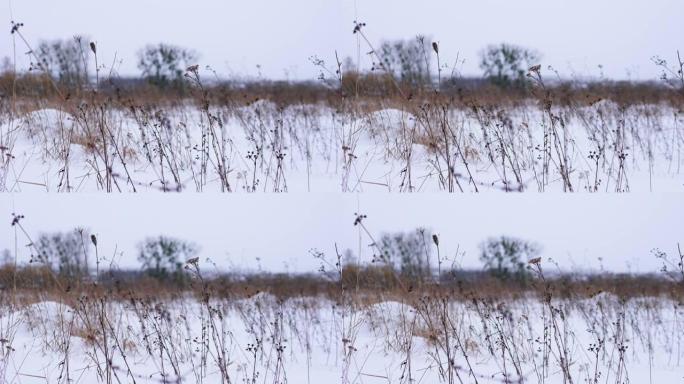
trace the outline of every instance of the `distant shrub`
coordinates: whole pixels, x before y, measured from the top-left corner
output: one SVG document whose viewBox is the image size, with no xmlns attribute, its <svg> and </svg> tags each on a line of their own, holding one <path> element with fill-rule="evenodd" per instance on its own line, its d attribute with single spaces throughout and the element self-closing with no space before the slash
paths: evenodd
<svg viewBox="0 0 684 384">
<path fill-rule="evenodd" d="M 527 79 L 526 75 L 529 68 L 537 64 L 540 59 L 540 55 L 533 50 L 514 45 L 502 43 L 498 45 L 491 45 L 481 52 L 480 67 L 484 72 L 484 76 L 496 85 L 505 88 L 524 88 L 527 83 Z"/>
<path fill-rule="evenodd" d="M 355 287 L 364 289 L 392 289 L 398 287 L 397 275 L 392 267 L 388 265 L 361 265 L 354 263 L 343 265 L 342 274 L 342 282 L 347 287 Z"/>
<path fill-rule="evenodd" d="M 431 275 L 429 239 L 433 236 L 425 229 L 419 228 L 414 231 L 405 233 L 386 234 L 381 237 L 379 241 L 378 248 L 381 253 L 379 256 L 380 260 L 398 269 L 402 276 L 410 279 L 421 280 Z"/>
<path fill-rule="evenodd" d="M 378 51 L 378 55 L 385 69 L 403 83 L 415 87 L 420 87 L 431 83 L 430 73 L 431 42 L 421 36 L 419 36 L 414 39 L 408 40 L 387 41 L 382 43 Z"/>
<path fill-rule="evenodd" d="M 194 64 L 197 59 L 197 54 L 191 50 L 171 45 L 161 43 L 156 45 L 150 45 L 138 52 L 138 67 L 142 73 L 142 77 L 146 79 L 149 83 L 160 88 L 170 88 L 183 89 L 185 84 L 184 79 L 185 69 Z"/>
<path fill-rule="evenodd" d="M 512 279 L 520 281 L 526 280 L 530 274 L 527 268 L 528 260 L 532 259 L 538 256 L 541 250 L 537 244 L 512 237 L 502 236 L 495 238 L 491 238 L 487 240 L 480 245 L 481 254 L 480 259 L 484 264 L 484 268 L 495 277 L 502 279 Z"/>
<path fill-rule="evenodd" d="M 31 262 L 36 262 L 41 263 L 50 268 L 57 271 L 59 276 L 70 279 L 82 277 L 88 275 L 89 242 L 86 240 L 90 237 L 83 229 L 75 229 L 68 232 L 62 232 L 40 235 L 35 243 L 35 249 L 38 254 L 33 256 Z"/>
<path fill-rule="evenodd" d="M 32 69 L 38 69 L 47 73 L 55 79 L 60 85 L 74 89 L 80 89 L 84 87 L 89 83 L 88 74 L 89 56 L 91 52 L 87 38 L 80 36 L 75 36 L 74 39 L 45 41 L 40 42 L 36 49 L 35 54 L 39 62 L 33 64 Z"/>
<path fill-rule="evenodd" d="M 181 283 L 185 281 L 186 276 L 183 270 L 183 267 L 187 260 L 193 258 L 198 252 L 197 246 L 192 243 L 166 236 L 150 237 L 138 245 L 139 253 L 138 259 L 142 264 L 143 270 L 150 276 L 162 280 L 167 280 Z"/>
<path fill-rule="evenodd" d="M 8 265 L 12 264 L 13 258 L 12 254 L 9 249 L 3 249 L 0 253 L 0 266 Z"/>
<path fill-rule="evenodd" d="M 345 71 L 342 77 L 341 84 L 341 89 L 344 95 L 382 96 L 384 97 L 395 93 L 396 89 L 393 82 L 393 78 L 391 74 L 383 73 L 370 73 L 351 71 Z"/>
</svg>

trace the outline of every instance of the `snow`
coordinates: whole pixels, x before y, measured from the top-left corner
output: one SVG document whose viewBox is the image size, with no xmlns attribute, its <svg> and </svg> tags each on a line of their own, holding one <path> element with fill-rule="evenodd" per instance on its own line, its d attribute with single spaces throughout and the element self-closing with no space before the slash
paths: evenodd
<svg viewBox="0 0 684 384">
<path fill-rule="evenodd" d="M 229 359 L 228 372 L 233 382 L 251 382 L 253 371 L 258 373 L 258 382 L 407 382 L 410 376 L 417 382 L 448 382 L 438 372 L 437 361 L 446 357 L 440 329 L 440 311 L 412 308 L 401 302 L 382 302 L 366 307 L 343 307 L 321 298 L 299 298 L 278 302 L 266 294 L 235 302 L 211 301 L 216 314 L 213 320 L 223 339 L 218 345 L 205 335 L 210 325 L 205 307 L 190 299 L 140 301 L 135 303 L 107 303 L 106 312 L 111 325 L 108 342 L 116 376 L 125 383 L 133 376 L 138 383 L 160 382 L 163 369 L 169 382 L 221 382 L 215 358 L 222 349 Z M 617 375 L 623 375 L 619 382 L 676 382 L 682 378 L 682 306 L 665 298 L 643 298 L 619 302 L 610 297 L 597 296 L 588 300 L 554 301 L 553 306 L 565 315 L 555 320 L 570 359 L 569 370 L 575 382 L 591 380 L 598 374 L 601 381 L 614 382 Z M 551 326 L 548 308 L 531 298 L 511 301 L 469 303 L 452 301 L 448 305 L 451 339 L 455 345 L 451 351 L 458 374 L 465 381 L 473 380 L 468 363 L 479 383 L 501 382 L 505 371 L 510 381 L 561 383 L 563 379 L 557 341 L 547 327 Z M 104 359 L 101 334 L 90 335 L 87 327 L 70 321 L 68 315 L 58 320 L 59 314 L 75 312 L 61 303 L 43 302 L 5 313 L 0 318 L 0 324 L 12 326 L 2 329 L 13 351 L 0 355 L 0 375 L 6 383 L 36 383 L 65 381 L 67 369 L 71 380 L 82 383 L 101 381 L 94 366 L 96 359 Z M 88 315 L 97 318 L 93 312 L 76 311 L 80 317 Z M 598 344 L 602 347 L 596 355 L 591 348 Z"/>
<path fill-rule="evenodd" d="M 533 105 L 510 108 L 482 108 L 477 111 L 447 110 L 449 136 L 456 135 L 457 141 L 450 140 L 449 151 L 444 150 L 440 115 L 434 111 L 422 111 L 420 116 L 392 108 L 368 112 L 343 112 L 319 105 L 300 105 L 283 108 L 261 101 L 245 107 L 210 109 L 212 124 L 204 113 L 189 105 L 169 109 L 137 108 L 135 112 L 111 110 L 100 116 L 91 111 L 77 118 L 67 113 L 51 109 L 35 111 L 0 128 L 13 159 L 0 167 L 4 182 L 0 186 L 5 191 L 70 191 L 74 192 L 123 191 L 163 191 L 304 192 L 449 191 L 447 153 L 455 176 L 452 191 L 595 191 L 599 192 L 634 191 L 670 192 L 684 189 L 681 152 L 684 147 L 683 114 L 665 105 L 637 105 L 625 108 L 605 101 L 589 107 L 553 109 L 553 114 L 563 120 L 554 124 Z M 108 144 L 107 151 L 101 150 L 103 134 Z M 97 122 L 102 119 L 107 122 L 103 132 Z M 563 168 L 567 169 L 567 183 L 563 181 Z M 224 180 L 221 167 L 227 170 Z"/>
<path fill-rule="evenodd" d="M 26 215 L 20 224 L 32 235 L 87 226 L 97 236 L 104 263 L 123 268 L 136 268 L 136 242 L 160 233 L 200 243 L 202 261 L 221 271 L 266 270 L 284 272 L 314 272 L 318 266 L 310 251 L 317 248 L 332 258 L 336 249 L 352 249 L 362 263 L 370 260 L 372 239 L 353 221 L 356 213 L 369 215 L 363 224 L 373 234 L 427 227 L 440 236 L 441 252 L 458 267 L 479 268 L 477 242 L 504 233 L 542 243 L 544 262 L 552 258 L 563 270 L 595 270 L 606 265 L 610 271 L 656 272 L 658 261 L 648 253 L 655 247 L 671 252 L 680 238 L 679 226 L 684 208 L 677 193 L 654 196 L 637 192 L 682 192 L 680 147 L 684 142 L 681 113 L 664 106 L 636 106 L 626 111 L 606 101 L 582 110 L 555 110 L 568 125 L 560 131 L 565 160 L 552 148 L 549 174 L 541 177 L 540 147 L 550 122 L 532 108 L 482 111 L 482 116 L 458 109 L 448 113 L 470 167 L 455 163 L 456 190 L 489 192 L 455 197 L 445 193 L 445 160 L 430 140 L 426 119 L 394 108 L 348 114 L 315 105 L 280 108 L 266 101 L 239 109 L 212 109 L 213 126 L 199 110 L 186 106 L 171 110 L 108 111 L 106 136 L 116 138 L 106 154 L 93 149 L 93 128 L 76 116 L 50 109 L 35 111 L 0 128 L 8 159 L 0 168 L 0 214 L 9 221 L 12 213 Z M 451 347 L 461 380 L 487 383 L 508 380 L 563 382 L 561 355 L 567 352 L 574 383 L 590 381 L 599 373 L 601 382 L 681 381 L 682 306 L 667 298 L 622 299 L 603 293 L 585 300 L 555 301 L 552 311 L 533 298 L 478 303 L 426 300 L 407 303 L 397 297 L 349 307 L 320 297 L 283 300 L 264 292 L 242 300 L 210 300 L 210 309 L 191 297 L 102 303 L 86 297 L 66 303 L 54 298 L 18 307 L 7 305 L 5 291 L 0 309 L 0 381 L 10 383 L 66 382 L 104 382 L 97 369 L 110 357 L 120 382 L 222 382 L 218 357 L 225 353 L 232 382 L 252 382 L 252 372 L 258 372 L 258 382 L 409 382 L 446 382 L 437 365 L 446 361 L 444 345 Z M 1 246 L 16 249 L 20 265 L 29 262 L 29 242 L 16 227 L 0 226 Z M 567 178 L 577 193 L 598 187 L 598 192 L 631 191 L 621 196 L 605 193 L 577 197 L 553 194 L 567 189 L 556 162 L 563 160 L 572 166 Z M 440 343 L 443 310 L 450 314 L 451 344 Z M 554 335 L 547 334 L 551 313 L 562 313 Z M 218 163 L 230 165 L 226 181 L 219 178 Z M 589 155 L 594 149 L 603 153 L 595 164 Z M 151 192 L 138 194 L 104 194 L 108 191 Z M 523 193 L 500 195 L 500 191 L 521 189 Z M 518 158 L 501 158 L 503 152 L 519 154 Z M 506 142 L 500 147 L 485 132 Z M 202 144 L 212 134 L 222 140 Z M 229 186 L 236 196 L 219 194 Z M 293 194 L 247 193 L 288 191 Z M 63 195 L 43 191 L 81 192 Z M 419 192 L 409 195 L 390 193 L 400 191 Z M 108 313 L 105 324 L 97 313 Z M 221 158 L 214 145 L 224 148 Z"/>
</svg>

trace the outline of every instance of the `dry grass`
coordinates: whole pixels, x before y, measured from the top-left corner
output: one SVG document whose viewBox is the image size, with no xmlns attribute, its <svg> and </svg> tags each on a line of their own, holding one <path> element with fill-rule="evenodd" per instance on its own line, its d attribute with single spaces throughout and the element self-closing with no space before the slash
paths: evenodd
<svg viewBox="0 0 684 384">
<path fill-rule="evenodd" d="M 465 79 L 452 84 L 444 84 L 437 93 L 433 88 L 412 88 L 408 85 L 402 85 L 402 93 L 398 92 L 391 80 L 381 75 L 362 75 L 350 73 L 343 77 L 341 85 L 332 88 L 316 82 L 258 81 L 244 82 L 229 82 L 207 85 L 208 99 L 212 106 L 245 106 L 260 100 L 267 100 L 281 107 L 304 104 L 321 104 L 337 109 L 348 100 L 352 100 L 361 107 L 376 109 L 391 107 L 409 110 L 427 102 L 437 104 L 448 103 L 457 108 L 481 105 L 514 106 L 526 103 L 535 96 L 529 91 L 512 88 L 500 88 L 480 79 Z M 0 98 L 13 101 L 21 111 L 41 106 L 61 106 L 66 110 L 71 110 L 81 102 L 97 103 L 115 100 L 123 107 L 128 103 L 144 105 L 157 104 L 171 106 L 192 102 L 201 103 L 205 97 L 195 92 L 179 91 L 157 88 L 137 79 L 112 79 L 108 82 L 102 82 L 96 92 L 86 89 L 71 89 L 66 91 L 67 96 L 60 98 L 45 75 L 28 74 L 15 76 L 10 73 L 0 74 Z M 562 106 L 589 106 L 601 100 L 612 101 L 622 106 L 641 104 L 667 104 L 681 108 L 684 103 L 684 93 L 653 82 L 615 82 L 607 81 L 583 83 L 576 81 L 550 84 L 552 104 Z"/>
<path fill-rule="evenodd" d="M 165 382 L 284 382 L 288 376 L 315 382 L 316 375 L 305 378 L 290 369 L 296 360 L 304 370 L 314 350 L 338 354 L 336 369 L 342 383 L 369 369 L 355 364 L 379 351 L 367 351 L 361 338 L 363 328 L 371 330 L 376 347 L 404 361 L 394 379 L 408 383 L 425 374 L 445 383 L 485 381 L 490 372 L 481 362 L 496 362 L 502 382 L 537 381 L 580 381 L 603 377 L 611 383 L 622 383 L 636 362 L 652 359 L 657 348 L 675 348 L 682 327 L 670 327 L 669 305 L 681 306 L 684 290 L 681 284 L 667 283 L 655 277 L 600 276 L 584 279 L 566 277 L 549 279 L 538 268 L 539 276 L 528 284 L 512 284 L 474 274 L 469 279 L 417 285 L 405 280 L 397 287 L 376 287 L 364 283 L 348 288 L 345 282 L 306 276 L 247 276 L 207 280 L 191 266 L 192 284 L 183 290 L 139 279 L 128 281 L 85 282 L 68 291 L 48 287 L 17 290 L 3 296 L 0 335 L 6 348 L 0 355 L 0 376 L 11 383 L 18 357 L 12 345 L 19 326 L 32 328 L 35 342 L 42 343 L 65 364 L 46 370 L 45 379 L 60 382 L 82 375 L 78 359 L 84 358 L 91 363 L 84 373 L 98 382 L 148 382 L 142 372 Z M 586 355 L 576 348 L 587 331 L 592 343 Z M 377 276 L 378 270 L 362 272 L 364 276 Z M 336 324 L 331 334 L 327 324 Z M 144 369 L 138 363 L 142 360 L 147 362 Z"/>
<path fill-rule="evenodd" d="M 93 381 L 105 383 L 132 382 L 190 382 L 251 383 L 318 382 L 326 371 L 343 383 L 354 383 L 359 376 L 371 374 L 388 382 L 413 383 L 420 377 L 445 383 L 478 382 L 562 382 L 623 383 L 638 372 L 668 357 L 670 366 L 679 366 L 684 299 L 680 252 L 674 260 L 661 252 L 653 253 L 667 268 L 662 275 L 610 275 L 549 274 L 541 257 L 529 260 L 525 279 L 496 279 L 489 273 L 446 268 L 438 253 L 439 273 L 410 274 L 379 257 L 370 266 L 351 263 L 338 252 L 334 261 L 317 252 L 311 253 L 323 266 L 318 274 L 207 274 L 198 258 L 190 258 L 184 265 L 185 276 L 159 280 L 139 272 L 99 268 L 96 275 L 67 278 L 41 264 L 20 267 L 4 266 L 0 271 L 0 344 L 0 377 L 9 384 L 26 371 L 49 382 Z M 42 364 L 38 373 L 26 359 L 35 349 L 26 349 L 27 339 L 46 356 L 58 357 Z M 18 215 L 12 222 L 33 244 Z M 358 215 L 355 224 L 366 232 L 365 215 Z M 439 247 L 439 238 L 433 237 L 434 246 Z M 97 249 L 97 238 L 90 239 Z"/>
<path fill-rule="evenodd" d="M 568 103 L 557 102 L 554 88 L 539 88 L 536 94 L 512 101 L 484 101 L 477 96 L 455 99 L 441 93 L 429 93 L 424 100 L 383 98 L 343 98 L 328 106 L 324 103 L 283 106 L 266 103 L 242 103 L 240 99 L 214 103 L 211 89 L 197 82 L 197 99 L 177 99 L 170 103 L 141 96 L 110 96 L 93 91 L 84 99 L 61 101 L 38 98 L 18 100 L 14 109 L 8 99 L 0 100 L 0 119 L 12 122 L 1 136 L 3 156 L 0 166 L 3 190 L 20 189 L 22 169 L 39 167 L 44 159 L 65 172 L 48 177 L 61 179 L 59 185 L 45 188 L 63 191 L 79 191 L 84 180 L 94 180 L 98 190 L 109 192 L 131 192 L 150 187 L 165 191 L 195 190 L 266 191 L 310 190 L 311 185 L 287 184 L 293 170 L 310 181 L 313 172 L 333 173 L 342 192 L 362 190 L 366 182 L 386 185 L 386 190 L 408 192 L 439 189 L 449 192 L 472 191 L 493 188 L 508 191 L 544 191 L 558 183 L 565 192 L 631 191 L 631 181 L 678 174 L 681 170 L 684 139 L 679 123 L 682 107 L 652 100 L 623 104 L 587 102 L 583 95 Z M 29 136 L 43 159 L 15 160 L 14 145 Z M 387 162 L 387 180 L 368 179 L 363 172 L 370 167 L 375 172 Z M 29 112 L 55 108 L 59 116 L 47 117 Z M 363 146 L 371 140 L 375 159 L 363 158 L 372 151 Z M 81 149 L 87 158 L 75 161 L 73 152 Z M 387 110 L 401 112 L 402 118 L 395 117 Z M 653 183 L 637 187 L 654 189 Z"/>
<path fill-rule="evenodd" d="M 342 290 L 354 293 L 357 297 L 372 301 L 379 297 L 411 302 L 427 295 L 446 296 L 455 301 L 470 301 L 473 297 L 515 299 L 538 293 L 541 282 L 534 280 L 520 282 L 513 280 L 503 280 L 481 271 L 451 271 L 443 275 L 441 279 L 426 278 L 418 280 L 407 277 L 390 267 L 345 265 L 342 280 L 334 279 L 316 274 L 275 274 L 267 273 L 234 275 L 224 274 L 205 279 L 203 285 L 162 281 L 136 271 L 107 271 L 102 273 L 98 281 L 59 277 L 53 278 L 54 272 L 44 267 L 21 267 L 16 270 L 9 264 L 0 268 L 0 287 L 6 292 L 12 292 L 15 284 L 17 293 L 23 296 L 46 295 L 54 299 L 59 298 L 70 301 L 79 295 L 106 294 L 113 300 L 126 300 L 132 292 L 139 296 L 172 298 L 190 294 L 200 297 L 202 288 L 211 289 L 212 296 L 227 299 L 243 299 L 263 292 L 282 299 L 302 297 L 325 297 L 331 300 L 339 300 Z M 677 300 L 684 300 L 684 287 L 680 282 L 669 280 L 657 275 L 607 274 L 566 274 L 547 278 L 547 288 L 553 292 L 554 297 L 581 299 L 589 298 L 601 293 L 608 293 L 624 299 L 665 296 Z"/>
</svg>

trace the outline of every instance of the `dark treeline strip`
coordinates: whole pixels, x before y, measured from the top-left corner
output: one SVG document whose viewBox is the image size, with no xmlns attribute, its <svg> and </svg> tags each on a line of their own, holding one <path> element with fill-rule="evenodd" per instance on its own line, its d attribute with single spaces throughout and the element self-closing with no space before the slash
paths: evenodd
<svg viewBox="0 0 684 384">
<path fill-rule="evenodd" d="M 190 86 L 165 88 L 156 86 L 141 78 L 114 78 L 101 81 L 97 87 L 78 88 L 62 85 L 58 93 L 48 75 L 4 73 L 0 75 L 0 99 L 13 100 L 14 104 L 20 106 L 41 102 L 55 105 L 76 104 L 84 101 L 93 102 L 106 100 L 120 103 L 121 109 L 130 103 L 141 104 L 180 104 L 188 101 L 200 103 L 207 100 L 214 105 L 246 105 L 259 100 L 268 100 L 281 106 L 321 103 L 335 108 L 348 100 L 367 104 L 371 107 L 376 103 L 400 106 L 408 102 L 414 103 L 424 101 L 449 103 L 453 107 L 469 107 L 473 105 L 513 105 L 527 102 L 535 97 L 530 88 L 500 87 L 483 78 L 462 78 L 445 81 L 439 86 L 418 86 L 400 82 L 398 89 L 395 82 L 382 75 L 345 75 L 339 84 L 331 86 L 315 81 L 223 81 L 206 84 L 202 93 Z M 590 105 L 602 100 L 609 100 L 622 105 L 665 103 L 676 106 L 684 105 L 684 93 L 655 82 L 602 81 L 597 82 L 563 81 L 548 85 L 549 95 L 554 105 Z"/>
<path fill-rule="evenodd" d="M 441 276 L 406 276 L 388 267 L 369 266 L 365 267 L 350 265 L 344 268 L 341 275 L 331 276 L 316 273 L 298 274 L 272 273 L 230 273 L 207 276 L 200 280 L 196 279 L 189 272 L 184 278 L 160 279 L 140 271 L 128 270 L 112 270 L 102 271 L 99 276 L 68 277 L 57 275 L 46 267 L 27 266 L 15 269 L 10 264 L 0 268 L 0 292 L 7 295 L 11 292 L 38 293 L 58 296 L 67 293 L 107 292 L 115 298 L 124 299 L 132 294 L 139 296 L 173 296 L 189 294 L 200 294 L 207 289 L 212 292 L 212 297 L 233 298 L 244 298 L 260 293 L 268 293 L 280 298 L 323 296 L 334 300 L 351 293 L 360 297 L 381 295 L 385 297 L 419 297 L 427 295 L 446 295 L 456 300 L 470 300 L 474 298 L 512 298 L 550 292 L 557 298 L 587 298 L 603 293 L 609 293 L 625 299 L 640 297 L 666 296 L 684 301 L 684 284 L 655 274 L 622 274 L 612 273 L 590 274 L 558 274 L 544 279 L 532 278 L 523 280 L 498 278 L 485 271 L 463 270 L 445 273 Z"/>
</svg>

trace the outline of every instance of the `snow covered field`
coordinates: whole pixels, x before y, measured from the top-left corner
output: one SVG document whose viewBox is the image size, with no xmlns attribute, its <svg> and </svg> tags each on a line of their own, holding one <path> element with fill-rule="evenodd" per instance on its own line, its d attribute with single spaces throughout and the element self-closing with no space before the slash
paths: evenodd
<svg viewBox="0 0 684 384">
<path fill-rule="evenodd" d="M 489 301 L 476 298 L 461 303 L 436 297 L 414 297 L 410 299 L 369 298 L 363 302 L 343 294 L 337 302 L 322 298 L 294 298 L 282 301 L 264 293 L 246 299 L 201 301 L 190 297 L 173 299 L 139 299 L 132 293 L 128 301 L 116 302 L 90 295 L 66 302 L 46 300 L 18 306 L 5 299 L 0 314 L 0 380 L 4 383 L 90 383 L 95 382 L 136 383 L 322 383 L 470 383 L 533 382 L 544 383 L 674 383 L 684 381 L 684 331 L 682 303 L 672 299 L 651 297 L 622 300 L 605 293 L 588 298 L 546 301 L 535 297 Z"/>
<path fill-rule="evenodd" d="M 262 100 L 245 107 L 211 107 L 208 111 L 195 107 L 136 107 L 117 109 L 84 104 L 70 112 L 44 108 L 0 123 L 0 191 L 124 192 L 129 191 L 333 192 L 412 191 L 529 191 L 608 192 L 637 191 L 668 192 L 684 190 L 684 113 L 664 105 L 636 105 L 625 107 L 603 100 L 591 106 L 554 108 L 550 113 L 531 103 L 525 107 L 483 107 L 445 110 L 430 104 L 411 112 L 390 108 L 366 110 L 360 106 L 337 109 L 314 105 L 298 105 L 281 108 Z"/>
<path fill-rule="evenodd" d="M 684 57 L 679 33 L 684 0 L 552 2 L 537 0 L 468 2 L 390 0 L 202 1 L 120 1 L 112 6 L 79 0 L 9 0 L 0 6 L 8 24 L 0 51 L 0 384 L 527 384 L 684 384 Z"/>
<path fill-rule="evenodd" d="M 649 194 L 571 198 L 552 196 L 470 196 L 456 203 L 446 195 L 309 194 L 305 192 L 627 192 L 680 192 L 683 188 L 681 151 L 684 147 L 684 114 L 665 106 L 646 105 L 623 108 L 604 101 L 589 107 L 557 109 L 549 116 L 536 106 L 442 111 L 425 107 L 412 114 L 398 109 L 344 110 L 312 105 L 281 108 L 261 101 L 247 107 L 203 110 L 192 107 L 111 109 L 83 107 L 69 113 L 53 109 L 39 109 L 1 124 L 0 188 L 4 215 L 25 214 L 22 223 L 33 233 L 91 227 L 104 254 L 127 268 L 135 268 L 135 241 L 158 232 L 201 241 L 206 247 L 200 262 L 215 261 L 217 270 L 251 268 L 256 260 L 270 271 L 312 271 L 312 246 L 330 255 L 340 246 L 359 249 L 359 258 L 370 259 L 366 249 L 372 241 L 353 222 L 354 214 L 367 214 L 372 231 L 406 231 L 421 225 L 436 229 L 449 255 L 469 254 L 461 262 L 469 267 L 477 265 L 476 241 L 507 232 L 550 244 L 545 262 L 596 270 L 596 260 L 609 271 L 654 272 L 651 248 L 676 246 L 677 224 L 682 207 L 675 193 L 653 200 Z M 280 300 L 264 292 L 248 298 L 227 298 L 207 292 L 176 297 L 138 292 L 118 292 L 117 300 L 95 289 L 85 293 L 15 292 L 4 286 L 0 298 L 0 382 L 5 383 L 435 383 L 518 383 L 642 383 L 683 381 L 684 310 L 679 296 L 619 298 L 602 292 L 584 292 L 573 300 L 530 291 L 527 297 L 483 299 L 475 291 L 458 300 L 451 295 L 364 296 L 340 289 L 339 297 L 292 297 Z M 1 240 L 21 266 L 31 265 L 31 241 L 4 227 Z M 106 196 L 98 192 L 304 192 L 278 196 L 168 195 Z M 26 192 L 94 192 L 70 197 Z"/>
</svg>

